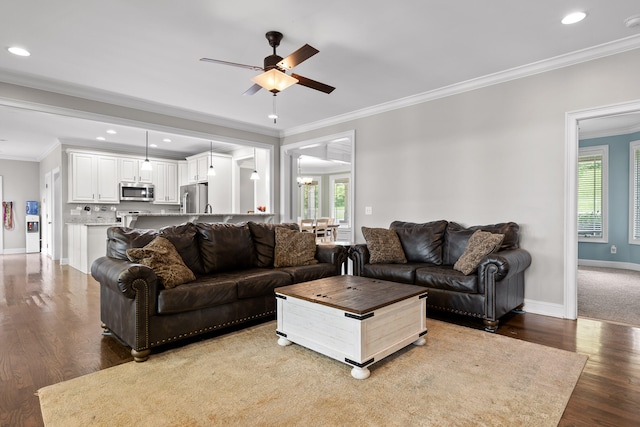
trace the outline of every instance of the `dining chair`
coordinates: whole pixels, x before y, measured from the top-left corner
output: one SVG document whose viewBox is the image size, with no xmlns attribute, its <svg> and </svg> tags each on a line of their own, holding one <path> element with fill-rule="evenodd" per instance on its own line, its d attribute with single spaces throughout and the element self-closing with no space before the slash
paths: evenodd
<svg viewBox="0 0 640 427">
<path fill-rule="evenodd" d="M 301 232 L 309 232 L 313 233 L 314 231 L 314 219 L 301 219 L 300 224 L 300 228 Z"/>
<path fill-rule="evenodd" d="M 320 218 L 316 220 L 315 229 L 316 239 L 322 242 L 324 242 L 327 238 L 331 239 L 330 233 L 328 225 L 329 225 L 329 218 Z"/>
</svg>

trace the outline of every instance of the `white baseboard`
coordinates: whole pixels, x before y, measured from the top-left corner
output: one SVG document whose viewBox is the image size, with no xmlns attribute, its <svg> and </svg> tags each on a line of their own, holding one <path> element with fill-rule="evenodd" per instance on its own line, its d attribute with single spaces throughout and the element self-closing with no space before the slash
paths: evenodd
<svg viewBox="0 0 640 427">
<path fill-rule="evenodd" d="M 26 252 L 26 248 L 22 248 L 8 249 L 5 248 L 3 253 L 4 255 L 15 254 L 25 254 Z"/>
<path fill-rule="evenodd" d="M 565 318 L 565 312 L 564 305 L 560 304 L 551 303 L 540 301 L 525 299 L 525 303 L 523 308 L 526 312 L 530 313 L 543 315 L 553 317 L 561 318 Z"/>
<path fill-rule="evenodd" d="M 608 261 L 592 260 L 578 259 L 578 266 L 598 267 L 605 268 L 613 268 L 631 270 L 636 271 L 640 271 L 640 264 L 625 262 Z"/>
</svg>

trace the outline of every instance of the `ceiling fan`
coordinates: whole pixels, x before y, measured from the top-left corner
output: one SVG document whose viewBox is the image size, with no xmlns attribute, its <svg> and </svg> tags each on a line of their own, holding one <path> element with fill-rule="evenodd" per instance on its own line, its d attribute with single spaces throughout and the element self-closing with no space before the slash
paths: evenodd
<svg viewBox="0 0 640 427">
<path fill-rule="evenodd" d="M 208 58 L 201 58 L 200 61 L 216 63 L 250 69 L 256 71 L 264 71 L 263 73 L 251 79 L 255 84 L 242 94 L 245 95 L 252 95 L 264 88 L 275 94 L 296 83 L 328 94 L 336 88 L 294 73 L 289 76 L 286 72 L 319 52 L 319 51 L 310 45 L 306 44 L 285 58 L 280 57 L 276 52 L 276 49 L 279 45 L 283 37 L 282 33 L 275 31 L 270 31 L 265 34 L 270 46 L 273 48 L 273 54 L 264 58 L 264 67 L 248 65 Z"/>
</svg>

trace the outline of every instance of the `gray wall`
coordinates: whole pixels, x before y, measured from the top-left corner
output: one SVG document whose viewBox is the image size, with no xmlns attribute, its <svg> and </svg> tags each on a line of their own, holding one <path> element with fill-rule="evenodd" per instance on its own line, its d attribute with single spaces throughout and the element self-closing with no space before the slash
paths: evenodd
<svg viewBox="0 0 640 427">
<path fill-rule="evenodd" d="M 13 208 L 14 228 L 11 230 L 4 230 L 3 236 L 4 250 L 4 254 L 19 253 L 24 253 L 26 245 L 25 217 L 26 215 L 26 201 L 40 201 L 39 172 L 39 162 L 33 162 L 14 160 L 4 160 L 0 159 L 0 174 L 3 178 L 3 201 L 13 201 L 14 210 Z"/>
<path fill-rule="evenodd" d="M 566 197 L 576 197 L 565 193 L 565 113 L 640 99 L 638 75 L 640 68 L 640 50 L 635 50 L 480 89 L 284 138 L 283 145 L 354 129 L 356 137 L 355 150 L 355 222 L 358 241 L 363 241 L 360 226 L 388 227 L 392 220 L 425 221 L 445 219 L 469 225 L 514 221 L 521 225 L 521 246 L 531 252 L 533 261 L 526 275 L 526 298 L 548 312 L 562 313 L 561 306 L 564 302 L 564 205 Z M 365 216 L 365 206 L 373 207 L 373 215 Z"/>
</svg>

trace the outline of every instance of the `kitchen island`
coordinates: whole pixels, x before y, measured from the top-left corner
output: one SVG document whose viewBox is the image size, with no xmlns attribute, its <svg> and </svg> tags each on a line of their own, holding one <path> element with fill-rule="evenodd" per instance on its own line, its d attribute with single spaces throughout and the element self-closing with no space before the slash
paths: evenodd
<svg viewBox="0 0 640 427">
<path fill-rule="evenodd" d="M 271 213 L 254 213 L 252 214 L 246 213 L 151 213 L 121 213 L 121 225 L 131 228 L 152 229 L 157 229 L 166 226 L 177 225 L 189 222 L 222 223 L 238 223 L 250 221 L 265 223 L 273 223 L 276 215 Z"/>
</svg>

